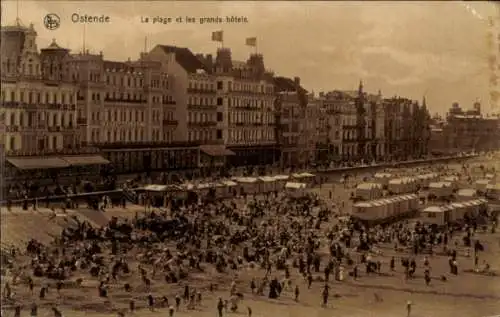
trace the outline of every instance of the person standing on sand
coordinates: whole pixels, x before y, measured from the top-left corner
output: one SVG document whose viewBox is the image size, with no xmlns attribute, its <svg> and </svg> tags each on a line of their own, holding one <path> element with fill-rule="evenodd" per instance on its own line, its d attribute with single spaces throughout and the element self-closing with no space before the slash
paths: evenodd
<svg viewBox="0 0 500 317">
<path fill-rule="evenodd" d="M 299 287 L 297 284 L 295 287 L 295 301 L 298 302 L 300 293 Z"/>
<path fill-rule="evenodd" d="M 328 284 L 325 283 L 322 293 L 323 301 L 322 306 L 325 307 L 327 306 L 329 294 L 329 288 Z"/>
<path fill-rule="evenodd" d="M 19 305 L 17 305 L 14 310 L 14 317 L 20 317 L 21 315 L 21 306 Z"/>
<path fill-rule="evenodd" d="M 32 303 L 31 308 L 31 312 L 30 316 L 33 317 L 37 317 L 38 315 L 38 307 L 36 303 Z"/>
<path fill-rule="evenodd" d="M 412 308 L 412 302 L 408 300 L 406 304 L 407 316 L 408 317 L 410 317 Z"/>
<path fill-rule="evenodd" d="M 218 317 L 222 317 L 223 316 L 223 312 L 224 306 L 225 306 L 221 297 L 219 297 L 217 307 L 218 313 Z"/>
</svg>

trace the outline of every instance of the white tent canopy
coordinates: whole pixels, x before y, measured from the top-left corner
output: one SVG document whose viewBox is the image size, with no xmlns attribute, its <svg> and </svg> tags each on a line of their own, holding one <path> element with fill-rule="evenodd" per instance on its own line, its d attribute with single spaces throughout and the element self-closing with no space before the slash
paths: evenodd
<svg viewBox="0 0 500 317">
<path fill-rule="evenodd" d="M 457 176 L 448 176 L 444 178 L 444 181 L 449 182 L 455 182 L 459 181 L 459 177 Z"/>
<path fill-rule="evenodd" d="M 375 173 L 374 178 L 391 178 L 393 175 L 390 173 Z"/>
<path fill-rule="evenodd" d="M 260 179 L 259 180 L 263 181 L 264 182 L 274 182 L 276 179 L 274 177 L 268 176 L 262 176 L 258 178 Z"/>
<path fill-rule="evenodd" d="M 224 184 L 223 185 L 231 187 L 239 185 L 235 182 L 230 180 L 224 180 L 220 182 L 222 183 L 220 184 Z"/>
<path fill-rule="evenodd" d="M 460 189 L 457 193 L 458 196 L 471 197 L 473 197 L 477 195 L 477 190 L 473 189 Z"/>
<path fill-rule="evenodd" d="M 290 189 L 304 189 L 308 186 L 304 183 L 290 182 L 288 182 L 285 184 L 285 188 Z"/>
<path fill-rule="evenodd" d="M 315 175 L 310 173 L 305 172 L 303 173 L 298 173 L 292 174 L 292 177 L 299 179 L 304 178 L 310 178 L 315 177 Z"/>
<path fill-rule="evenodd" d="M 276 180 L 288 180 L 289 178 L 289 176 L 287 175 L 276 175 L 272 177 Z"/>
<path fill-rule="evenodd" d="M 254 183 L 258 181 L 258 179 L 254 177 L 234 177 L 233 180 L 240 183 Z"/>
<path fill-rule="evenodd" d="M 377 183 L 362 183 L 358 185 L 357 185 L 356 189 L 369 190 L 376 189 L 380 189 L 381 187 L 381 185 Z"/>
<path fill-rule="evenodd" d="M 147 185 L 143 188 L 145 191 L 158 192 L 163 192 L 167 190 L 168 186 L 166 185 L 150 184 L 152 185 Z"/>
</svg>

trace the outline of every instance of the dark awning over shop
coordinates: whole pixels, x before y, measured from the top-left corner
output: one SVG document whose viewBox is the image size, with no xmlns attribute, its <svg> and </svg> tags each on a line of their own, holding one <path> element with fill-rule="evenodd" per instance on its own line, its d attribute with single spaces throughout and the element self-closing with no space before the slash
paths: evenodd
<svg viewBox="0 0 500 317">
<path fill-rule="evenodd" d="M 6 160 L 17 168 L 22 170 L 43 169 L 57 168 L 61 168 L 70 167 L 69 163 L 62 159 L 57 157 L 43 157 L 13 157 L 11 158 L 7 157 Z"/>
<path fill-rule="evenodd" d="M 76 156 L 62 156 L 61 158 L 69 164 L 69 165 L 74 166 L 96 165 L 103 165 L 108 164 L 111 162 L 99 155 L 78 155 Z"/>
<path fill-rule="evenodd" d="M 228 149 L 223 145 L 201 145 L 200 148 L 201 151 L 210 156 L 231 156 L 236 154 L 232 151 Z"/>
</svg>

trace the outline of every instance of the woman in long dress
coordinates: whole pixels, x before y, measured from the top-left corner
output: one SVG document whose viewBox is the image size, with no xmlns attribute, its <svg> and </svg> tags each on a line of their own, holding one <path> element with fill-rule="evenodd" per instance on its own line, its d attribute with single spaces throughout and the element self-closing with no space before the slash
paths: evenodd
<svg viewBox="0 0 500 317">
<path fill-rule="evenodd" d="M 342 265 L 339 269 L 339 281 L 343 281 L 344 279 L 344 268 Z"/>
</svg>

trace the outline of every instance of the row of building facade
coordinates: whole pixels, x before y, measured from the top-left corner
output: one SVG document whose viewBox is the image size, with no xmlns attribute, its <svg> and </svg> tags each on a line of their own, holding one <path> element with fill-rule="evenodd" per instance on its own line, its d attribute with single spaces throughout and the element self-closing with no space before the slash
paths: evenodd
<svg viewBox="0 0 500 317">
<path fill-rule="evenodd" d="M 481 110 L 481 104 L 476 101 L 471 109 L 463 109 L 458 103 L 454 103 L 443 118 L 436 115 L 431 120 L 431 137 L 429 145 L 430 151 L 436 154 L 443 153 L 470 152 L 474 151 L 477 152 L 488 151 L 500 148 L 500 115 L 484 115 Z"/>
<path fill-rule="evenodd" d="M 338 164 L 342 162 L 398 160 L 422 157 L 428 154 L 431 137 L 430 118 L 425 100 L 421 103 L 401 97 L 384 98 L 380 92 L 374 95 L 365 92 L 361 82 L 357 91 L 332 91 L 314 95 L 302 87 L 299 78 L 280 77 L 266 70 L 262 54 L 251 54 L 246 62 L 234 60 L 229 48 L 219 48 L 215 56 L 195 54 L 187 48 L 164 45 L 158 45 L 148 52 L 143 52 L 137 60 L 122 62 L 105 60 L 103 53 L 93 54 L 87 51 L 76 55 L 54 42 L 39 51 L 36 44 L 37 34 L 32 25 L 26 27 L 19 25 L 2 27 L 1 93 L 3 128 L 2 146 L 7 158 L 28 158 L 74 155 L 93 149 L 112 163 L 118 173 L 133 173 L 146 170 L 208 170 L 214 167 L 250 165 L 278 165 L 284 167 L 302 167 L 320 164 Z"/>
</svg>

